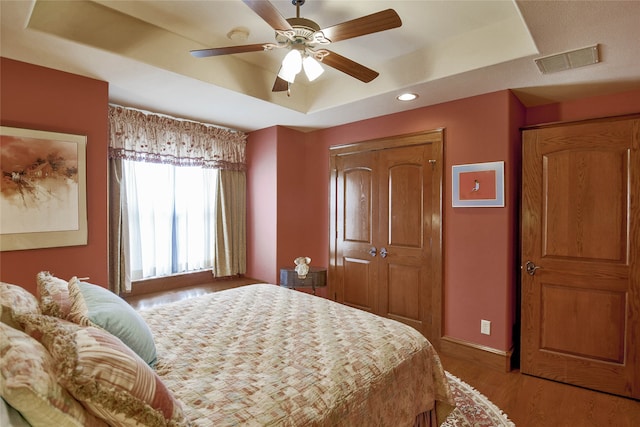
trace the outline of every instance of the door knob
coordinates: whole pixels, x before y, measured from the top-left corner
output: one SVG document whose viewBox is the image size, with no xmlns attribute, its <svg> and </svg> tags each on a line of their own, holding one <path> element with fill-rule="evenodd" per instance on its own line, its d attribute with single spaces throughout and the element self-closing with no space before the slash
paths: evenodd
<svg viewBox="0 0 640 427">
<path fill-rule="evenodd" d="M 537 269 L 541 268 L 540 266 L 536 266 L 532 261 L 527 261 L 525 265 L 525 270 L 529 275 L 533 276 L 535 273 Z"/>
<path fill-rule="evenodd" d="M 377 249 L 375 247 L 371 247 L 368 252 L 372 257 L 375 257 L 377 253 Z"/>
<path fill-rule="evenodd" d="M 386 258 L 386 257 L 388 253 L 386 249 L 386 248 L 383 247 L 382 249 L 381 247 L 380 254 L 382 258 Z"/>
</svg>

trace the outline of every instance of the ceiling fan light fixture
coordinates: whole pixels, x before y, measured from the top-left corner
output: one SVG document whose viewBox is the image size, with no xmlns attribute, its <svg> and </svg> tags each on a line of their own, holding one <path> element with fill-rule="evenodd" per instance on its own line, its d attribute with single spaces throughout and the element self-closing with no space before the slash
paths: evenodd
<svg viewBox="0 0 640 427">
<path fill-rule="evenodd" d="M 297 74 L 302 70 L 302 56 L 299 50 L 293 48 L 283 59 L 281 68 L 278 74 L 278 76 L 289 83 L 293 83 Z"/>
<path fill-rule="evenodd" d="M 319 76 L 323 74 L 324 70 L 320 63 L 317 60 L 310 56 L 305 56 L 302 63 L 305 73 L 309 81 L 311 82 L 318 78 Z"/>
</svg>

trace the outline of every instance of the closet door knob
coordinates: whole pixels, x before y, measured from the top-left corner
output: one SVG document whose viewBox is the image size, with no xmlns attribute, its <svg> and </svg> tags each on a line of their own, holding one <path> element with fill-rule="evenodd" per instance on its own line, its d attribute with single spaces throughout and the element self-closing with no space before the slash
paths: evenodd
<svg viewBox="0 0 640 427">
<path fill-rule="evenodd" d="M 385 257 L 389 254 L 388 253 L 385 247 L 381 248 L 380 253 L 380 254 L 382 258 L 387 258 Z"/>
<path fill-rule="evenodd" d="M 375 247 L 371 247 L 368 252 L 372 257 L 375 257 L 377 253 L 377 249 Z"/>
</svg>

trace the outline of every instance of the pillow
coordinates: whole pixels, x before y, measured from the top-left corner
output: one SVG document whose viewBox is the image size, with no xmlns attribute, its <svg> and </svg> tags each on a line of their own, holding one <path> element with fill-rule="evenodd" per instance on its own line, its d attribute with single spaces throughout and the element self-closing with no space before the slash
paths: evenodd
<svg viewBox="0 0 640 427">
<path fill-rule="evenodd" d="M 20 325 L 14 321 L 14 317 L 21 314 L 31 313 L 40 314 L 40 309 L 36 297 L 24 288 L 8 283 L 0 282 L 0 321 L 16 329 L 21 329 Z"/>
<path fill-rule="evenodd" d="M 26 332 L 40 341 L 49 351 L 55 364 L 58 381 L 92 413 L 113 426 L 186 426 L 190 423 L 185 419 L 181 406 L 154 371 L 139 357 L 116 337 L 98 327 L 85 327 L 51 316 L 29 314 L 18 317 Z"/>
<path fill-rule="evenodd" d="M 32 427 L 22 416 L 19 412 L 9 405 L 4 399 L 0 398 L 0 425 L 6 427 Z"/>
<path fill-rule="evenodd" d="M 71 302 L 69 296 L 67 281 L 53 276 L 50 272 L 42 271 L 36 276 L 40 307 L 43 314 L 58 317 L 63 319 L 67 317 L 71 306 Z"/>
<path fill-rule="evenodd" d="M 63 387 L 58 384 L 54 371 L 54 363 L 50 355 L 41 343 L 23 332 L 12 328 L 4 324 L 0 324 L 0 391 L 2 396 L 12 408 L 20 412 L 25 419 L 34 427 L 43 426 L 107 426 L 104 422 L 89 414 L 80 403 L 73 398 Z"/>
<path fill-rule="evenodd" d="M 150 329 L 142 317 L 124 300 L 113 292 L 99 286 L 79 281 L 75 276 L 69 281 L 69 291 L 72 305 L 68 320 L 83 326 L 99 326 L 117 337 L 151 366 L 155 366 L 157 358 L 155 343 Z"/>
</svg>

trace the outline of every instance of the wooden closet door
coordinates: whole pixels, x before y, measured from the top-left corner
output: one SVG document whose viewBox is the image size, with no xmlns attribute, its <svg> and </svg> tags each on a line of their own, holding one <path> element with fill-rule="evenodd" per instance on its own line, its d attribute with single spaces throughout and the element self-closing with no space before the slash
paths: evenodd
<svg viewBox="0 0 640 427">
<path fill-rule="evenodd" d="M 335 258 L 337 274 L 332 277 L 332 283 L 336 292 L 335 299 L 342 303 L 367 311 L 378 313 L 378 260 L 376 243 L 378 224 L 378 188 L 377 165 L 378 154 L 375 150 L 339 156 L 335 158 L 336 179 L 335 184 L 336 199 L 335 208 L 337 249 Z"/>
<path fill-rule="evenodd" d="M 433 210 L 432 191 L 432 178 L 433 174 L 431 145 L 418 145 L 381 151 L 378 163 L 379 175 L 379 221 L 378 234 L 375 240 L 379 248 L 378 278 L 379 282 L 379 314 L 409 325 L 420 331 L 427 337 L 432 337 L 431 322 L 432 289 L 434 285 L 431 275 L 431 238 Z"/>
<path fill-rule="evenodd" d="M 628 119 L 592 122 L 528 130 L 523 132 L 522 253 L 522 350 L 521 371 L 525 373 L 625 396 L 640 398 L 640 119 Z"/>
<path fill-rule="evenodd" d="M 441 238 L 442 144 L 442 131 L 438 130 L 332 148 L 331 163 L 331 193 L 329 290 L 331 297 L 336 301 L 408 324 L 423 333 L 435 346 L 439 345 L 441 323 L 442 265 Z"/>
</svg>

